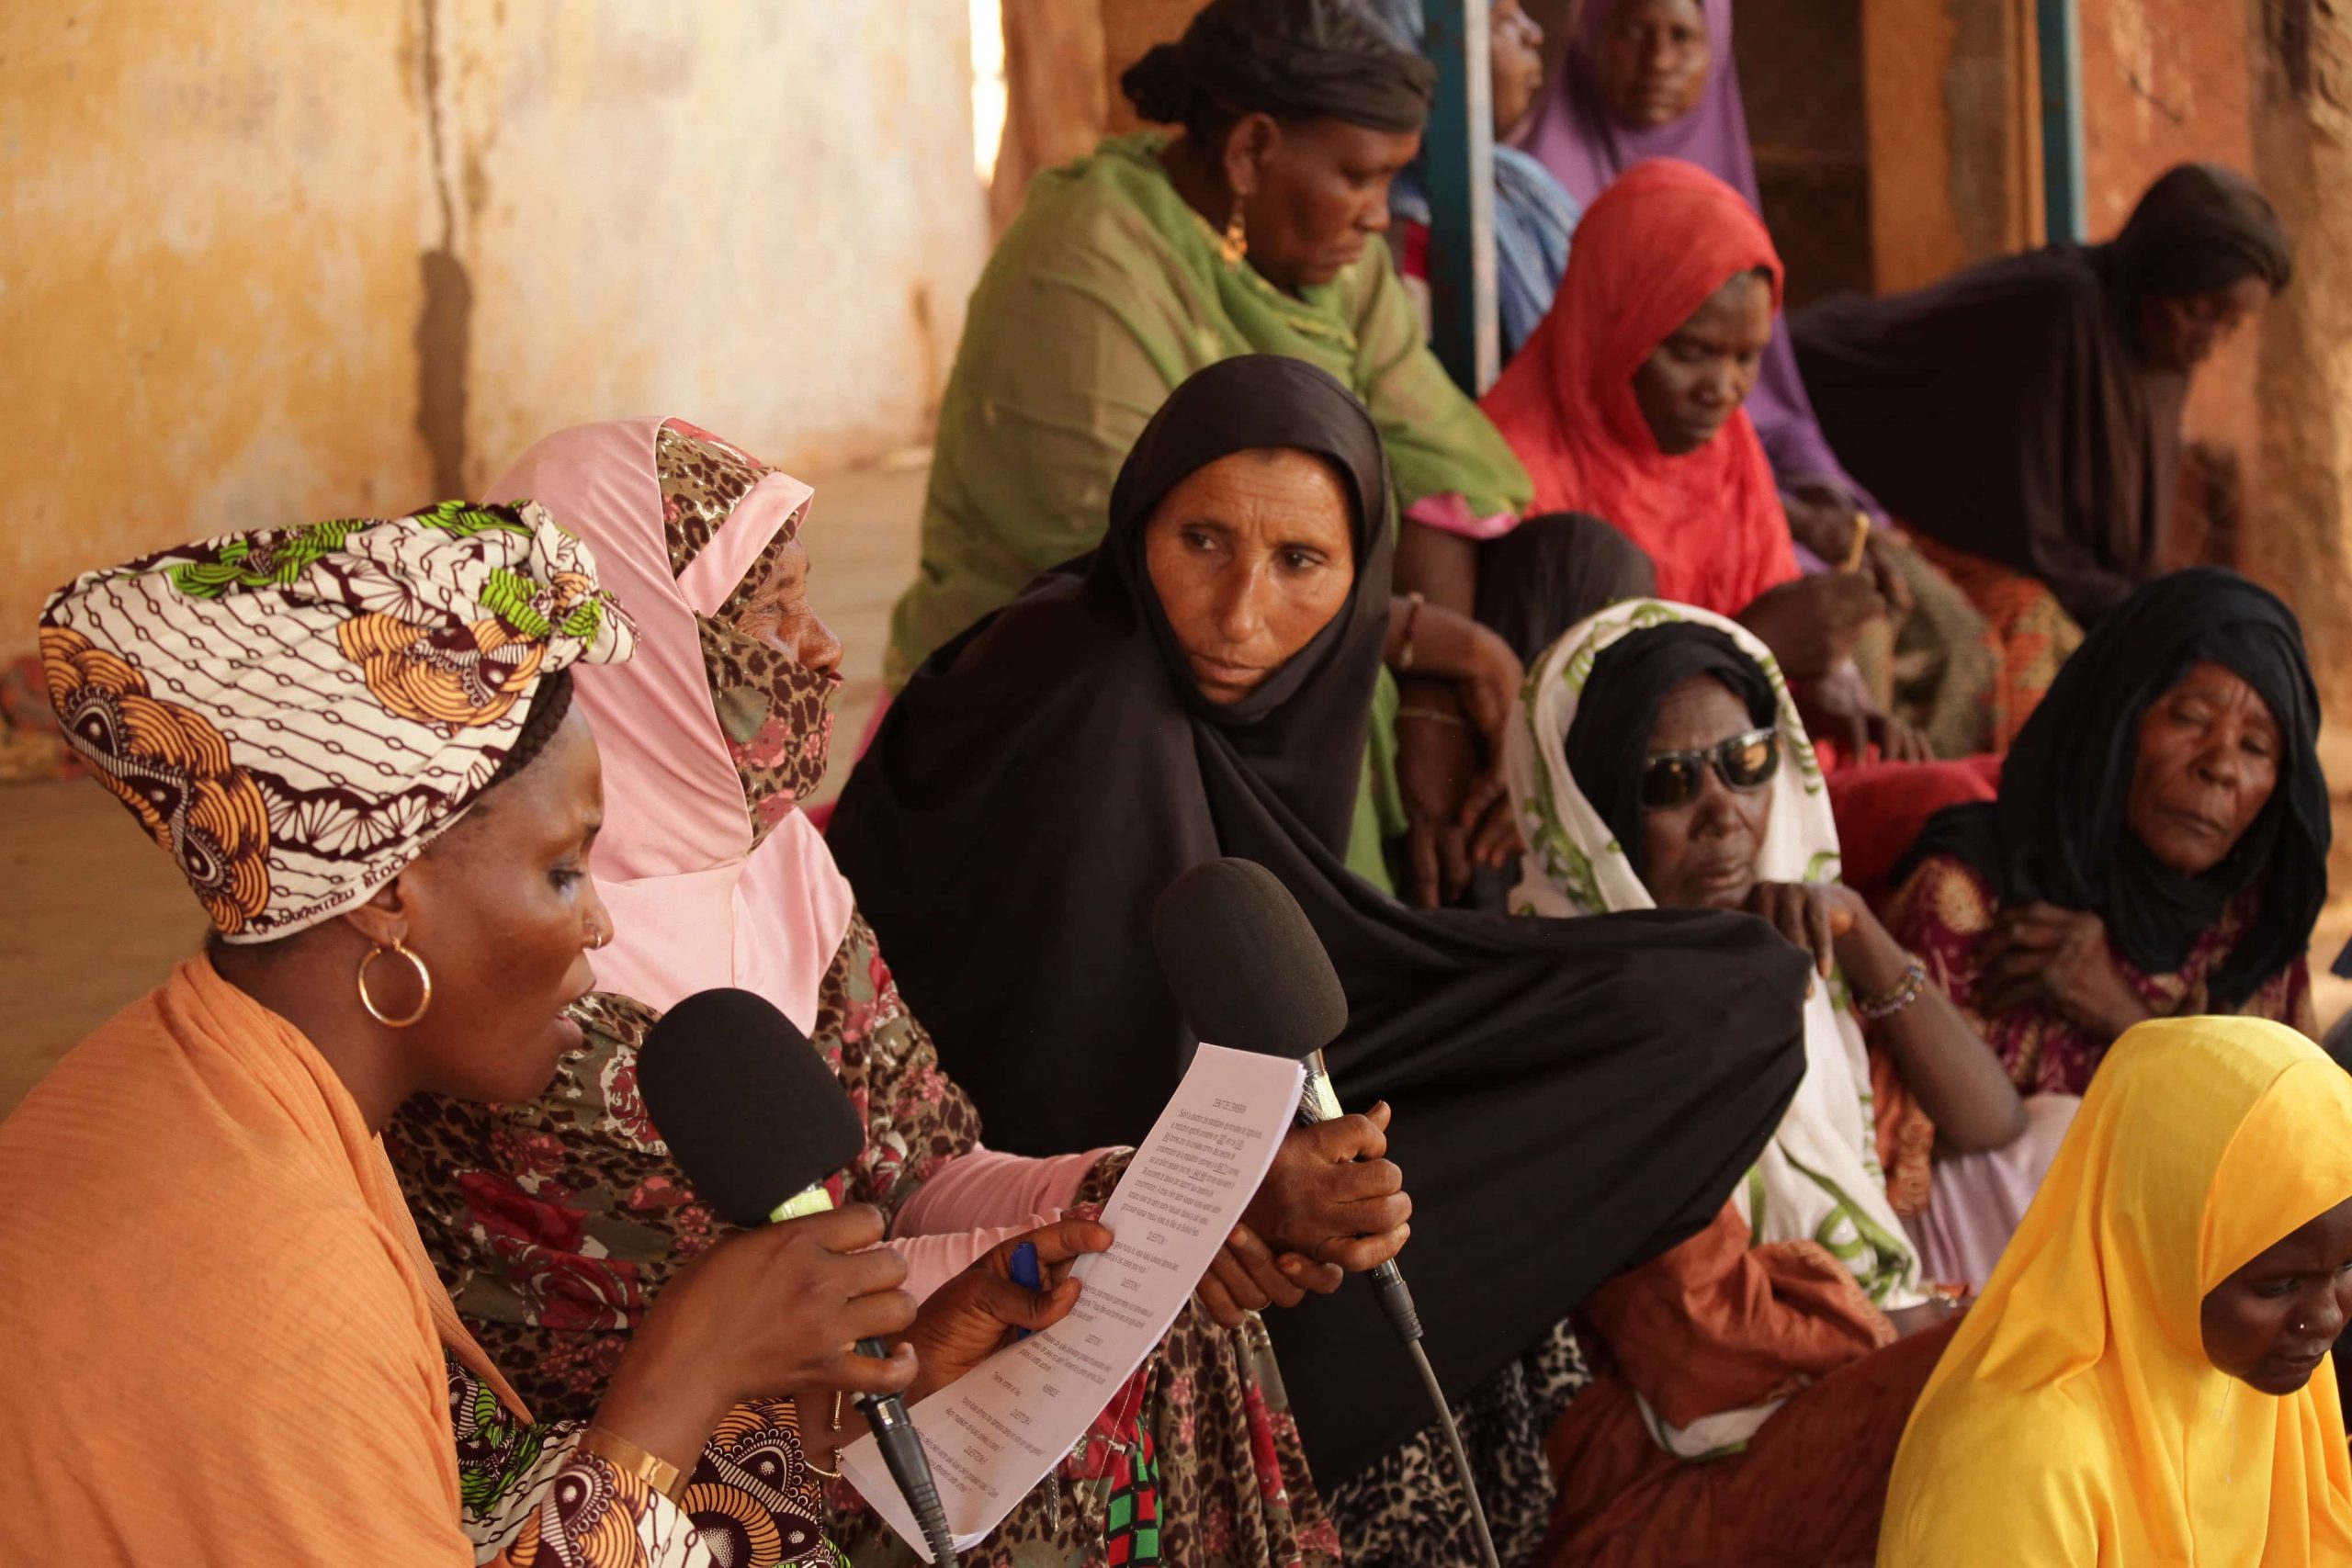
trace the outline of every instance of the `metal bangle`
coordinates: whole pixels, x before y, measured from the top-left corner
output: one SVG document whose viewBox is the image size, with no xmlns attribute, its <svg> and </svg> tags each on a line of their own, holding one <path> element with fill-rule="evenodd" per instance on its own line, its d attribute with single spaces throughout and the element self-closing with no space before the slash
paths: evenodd
<svg viewBox="0 0 2352 1568">
<path fill-rule="evenodd" d="M 1412 718 L 1442 723 L 1466 729 L 1471 728 L 1469 721 L 1462 716 L 1436 708 L 1414 705 L 1403 705 L 1396 710 L 1396 716 L 1398 720 Z"/>
<path fill-rule="evenodd" d="M 676 1503 L 692 1478 L 690 1472 L 682 1472 L 677 1467 L 605 1427 L 592 1425 L 582 1435 L 574 1452 L 596 1455 L 622 1472 L 639 1477 L 650 1489 Z"/>
</svg>

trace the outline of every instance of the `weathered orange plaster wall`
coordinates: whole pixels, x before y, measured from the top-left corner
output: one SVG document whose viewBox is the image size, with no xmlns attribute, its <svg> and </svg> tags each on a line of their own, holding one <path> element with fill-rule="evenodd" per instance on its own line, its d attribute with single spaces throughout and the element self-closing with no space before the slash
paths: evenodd
<svg viewBox="0 0 2352 1568">
<path fill-rule="evenodd" d="M 2247 173 L 2255 173 L 2250 6 L 2203 0 L 2079 0 L 2088 228 L 2093 238 L 2107 238 L 2120 229 L 2143 190 L 2167 168 L 2185 161 L 2218 162 Z M 2245 332 L 2198 374 L 2185 422 L 2187 437 L 2223 445 L 2237 453 L 2245 468 L 2249 505 L 2258 499 L 2262 426 L 2257 388 L 2259 332 Z"/>
<path fill-rule="evenodd" d="M 985 194 L 973 165 L 968 0 L 695 0 L 692 6 L 649 6 L 640 0 L 515 0 L 491 7 L 444 1 L 442 171 L 472 293 L 466 368 L 466 482 L 478 487 L 537 436 L 569 423 L 622 413 L 677 413 L 787 467 L 826 468 L 931 439 L 934 406 L 960 335 L 966 302 L 989 245 Z"/>
<path fill-rule="evenodd" d="M 0 424 L 10 432 L 10 456 L 0 467 L 0 650 L 28 648 L 42 598 L 78 571 L 206 532 L 421 500 L 431 476 L 412 421 L 421 137 L 411 70 L 415 42 L 407 8 L 356 0 L 317 0 L 274 9 L 261 27 L 244 6 L 172 0 L 116 0 L 107 5 L 8 4 L 0 16 Z"/>
<path fill-rule="evenodd" d="M 973 170 L 967 0 L 319 0 L 260 8 L 244 0 L 17 0 L 0 17 L 0 415 L 14 439 L 0 475 L 0 657 L 29 649 L 41 599 L 74 573 L 213 531 L 397 509 L 481 485 L 534 438 L 577 421 L 657 412 L 692 418 L 786 466 L 824 468 L 925 441 L 988 240 L 984 194 Z"/>
</svg>

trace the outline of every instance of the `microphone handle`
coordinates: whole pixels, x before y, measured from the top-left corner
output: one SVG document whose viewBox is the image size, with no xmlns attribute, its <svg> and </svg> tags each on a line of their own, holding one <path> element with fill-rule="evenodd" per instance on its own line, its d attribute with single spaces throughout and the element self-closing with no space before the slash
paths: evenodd
<svg viewBox="0 0 2352 1568">
<path fill-rule="evenodd" d="M 1391 1259 L 1372 1269 L 1369 1278 L 1381 1305 L 1401 1341 L 1409 1347 L 1423 1338 L 1423 1330 L 1413 1301 L 1396 1259 Z M 1319 1050 L 1303 1061 L 1307 1075 L 1295 1121 L 1299 1126 L 1310 1126 L 1340 1117 L 1343 1112 Z"/>
<path fill-rule="evenodd" d="M 924 1534 L 933 1565 L 952 1565 L 958 1560 L 929 1461 L 899 1393 L 866 1393 L 856 1395 L 856 1403 L 866 1416 L 886 1465 Z M 857 1348 L 860 1355 L 888 1360 L 890 1351 L 878 1337 L 859 1340 Z"/>
</svg>

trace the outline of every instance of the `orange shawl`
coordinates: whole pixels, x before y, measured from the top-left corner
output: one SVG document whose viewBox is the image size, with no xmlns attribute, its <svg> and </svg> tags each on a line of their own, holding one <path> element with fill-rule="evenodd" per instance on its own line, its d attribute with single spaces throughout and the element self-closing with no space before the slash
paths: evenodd
<svg viewBox="0 0 2352 1568">
<path fill-rule="evenodd" d="M 383 1152 L 330 1066 L 292 1025 L 225 981 L 199 956 L 76 1046 L 0 1128 L 0 1561 L 27 1563 L 351 1562 L 471 1564 L 476 1554 L 461 1527 L 444 1344 L 520 1413 L 520 1404 L 465 1330 L 427 1263 Z"/>
<path fill-rule="evenodd" d="M 1768 459 L 1746 410 L 1737 411 L 1707 446 L 1679 457 L 1662 454 L 1640 411 L 1632 382 L 1642 363 L 1716 291 L 1740 272 L 1764 267 L 1771 273 L 1775 312 L 1780 306 L 1782 266 L 1762 223 L 1733 187 L 1694 165 L 1661 158 L 1641 164 L 1617 179 L 1590 207 L 1580 223 L 1552 311 L 1481 402 L 1535 482 L 1534 512 L 1579 511 L 1604 518 L 1648 553 L 1657 570 L 1657 597 L 1735 616 L 1763 591 L 1798 576 L 1786 519 Z"/>
</svg>

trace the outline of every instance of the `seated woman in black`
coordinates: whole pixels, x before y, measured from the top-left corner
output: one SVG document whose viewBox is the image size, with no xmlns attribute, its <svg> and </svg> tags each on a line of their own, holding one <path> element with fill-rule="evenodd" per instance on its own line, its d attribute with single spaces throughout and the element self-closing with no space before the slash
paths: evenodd
<svg viewBox="0 0 2352 1568">
<path fill-rule="evenodd" d="M 1540 1441 L 1582 1376 L 1562 1321 L 1593 1285 L 1710 1222 L 1776 1124 L 1799 1077 L 1805 960 L 1752 917 L 1682 911 L 1563 921 L 1407 909 L 1342 865 L 1371 687 L 1388 643 L 1393 518 L 1378 434 L 1360 403 L 1329 375 L 1294 359 L 1253 355 L 1213 365 L 1180 387 L 1136 443 L 1113 491 L 1105 543 L 938 651 L 908 685 L 848 785 L 829 838 L 948 1068 L 978 1103 L 998 1145 L 1024 1152 L 1142 1133 L 1193 1043 L 1152 960 L 1148 924 L 1155 900 L 1181 872 L 1219 854 L 1256 859 L 1280 876 L 1317 928 L 1348 991 L 1351 1018 L 1329 1056 L 1343 1097 L 1392 1105 L 1391 1155 L 1415 1172 L 1411 1270 L 1440 1379 L 1470 1420 L 1474 1460 L 1505 1556 L 1522 1558 L 1541 1541 L 1553 1497 Z M 1450 1464 L 1432 1452 L 1425 1410 L 1368 1292 L 1348 1289 L 1271 1324 L 1305 1446 L 1353 1563 L 1468 1561 Z"/>
<path fill-rule="evenodd" d="M 1881 299 L 1838 299 L 1810 309 L 1792 324 L 1799 366 L 1822 428 L 1848 470 L 1874 493 L 1991 621 L 2002 660 L 1993 749 L 2007 750 L 2068 652 L 2157 570 L 2178 484 L 2183 415 L 2191 379 L 2217 348 L 2290 283 L 2292 248 L 2269 203 L 2245 177 L 2211 164 L 2184 164 L 2156 180 L 2113 240 L 2098 245 L 2063 244 L 1976 265 L 1933 287 Z"/>
</svg>

